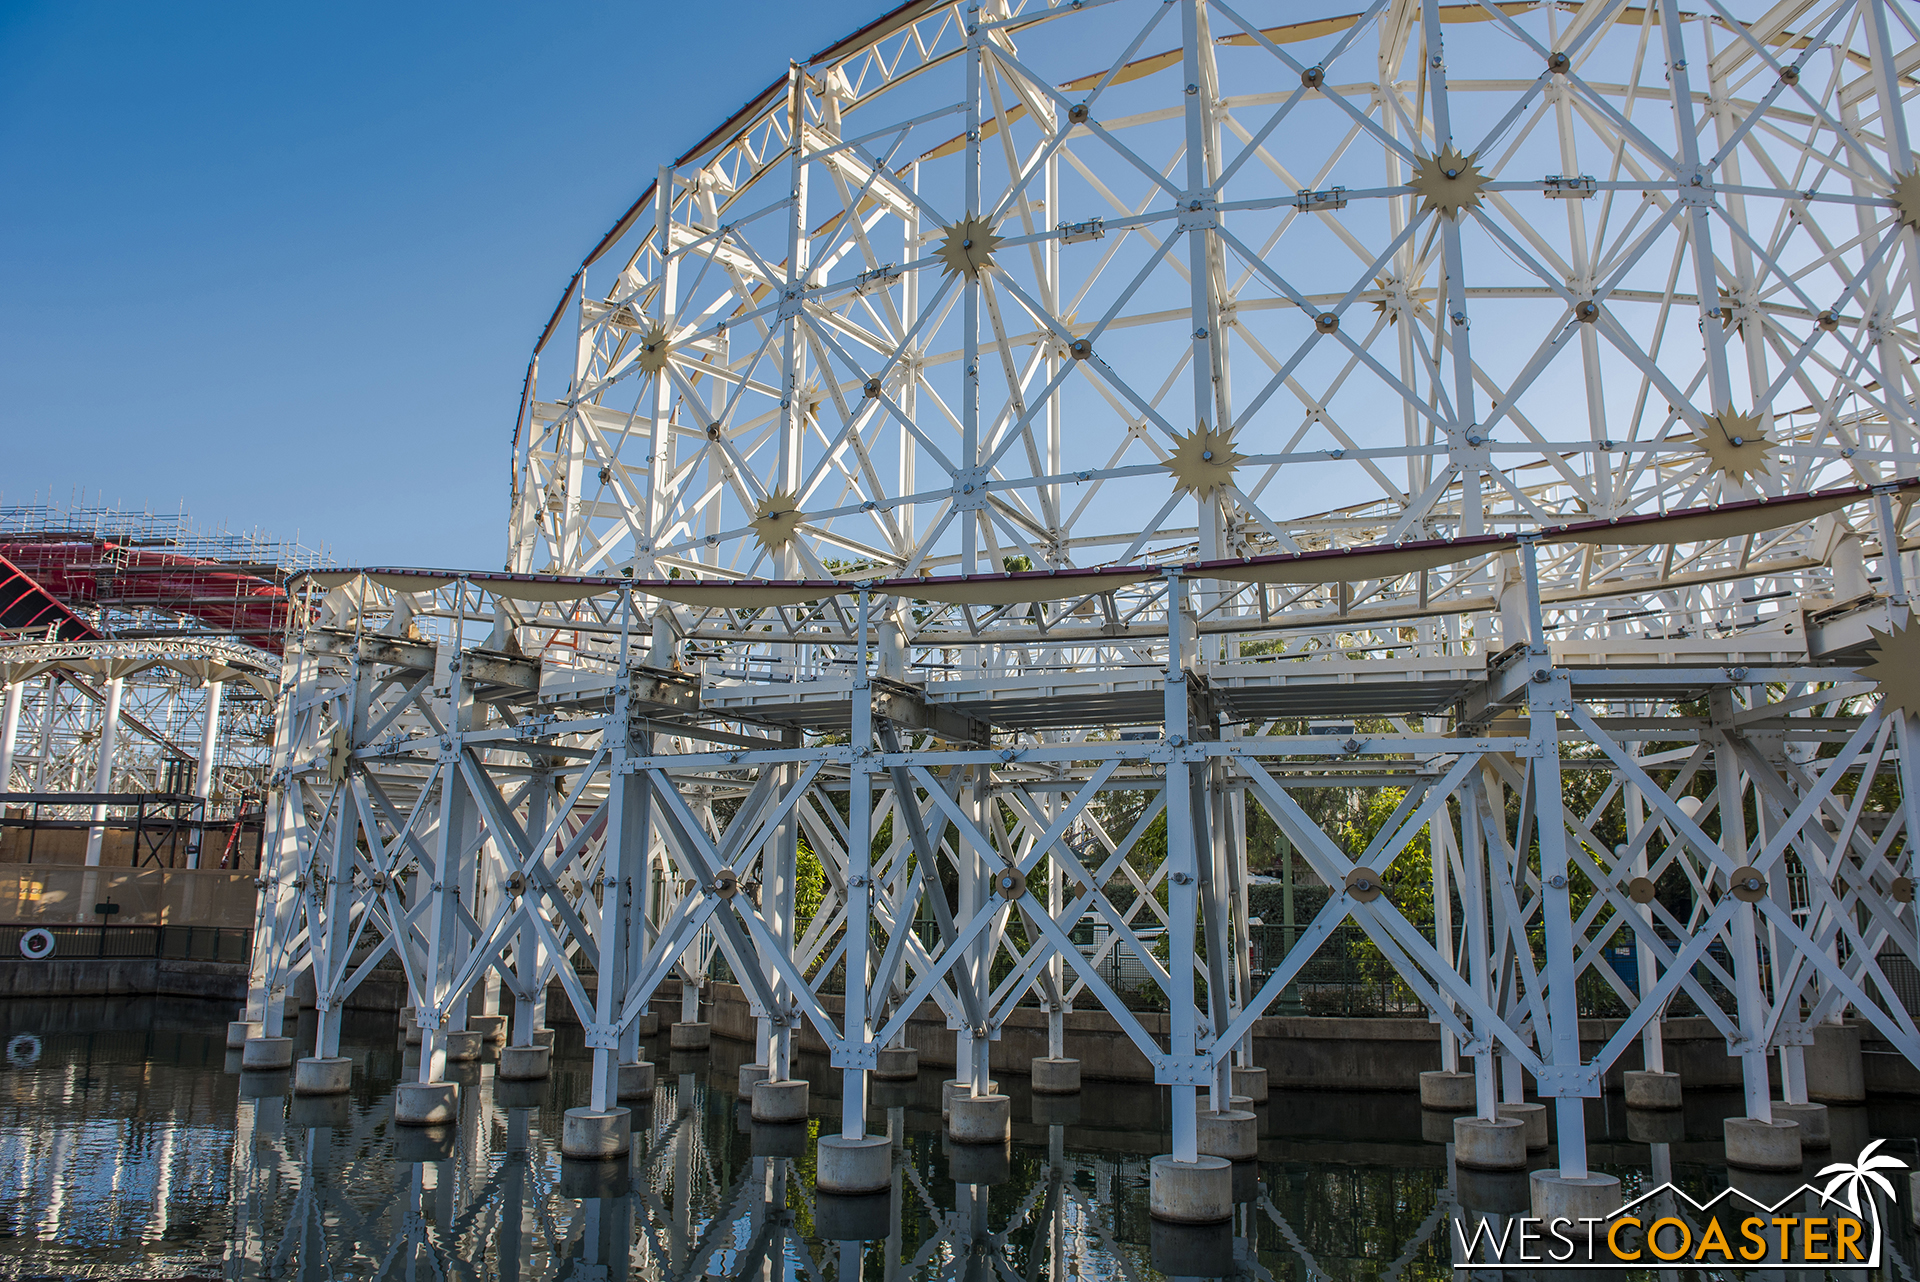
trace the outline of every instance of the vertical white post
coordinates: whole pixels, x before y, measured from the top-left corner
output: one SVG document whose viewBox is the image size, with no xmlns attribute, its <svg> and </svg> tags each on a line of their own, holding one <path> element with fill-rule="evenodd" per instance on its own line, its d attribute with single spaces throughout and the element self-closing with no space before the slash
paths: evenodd
<svg viewBox="0 0 1920 1282">
<path fill-rule="evenodd" d="M 842 1136 L 849 1139 L 864 1138 L 868 1082 L 867 1067 L 876 1054 L 868 1021 L 868 958 L 870 933 L 872 845 L 872 778 L 869 759 L 873 741 L 869 662 L 870 596 L 864 588 L 859 594 L 854 687 L 851 700 L 851 743 L 854 753 L 849 784 L 849 821 L 843 1053 Z"/>
<path fill-rule="evenodd" d="M 211 802 L 215 756 L 224 684 L 218 680 L 207 683 L 203 715 L 204 725 L 198 756 L 194 788 L 195 795 L 201 802 L 199 819 L 202 826 L 206 822 Z M 200 868 L 205 826 L 194 828 L 188 847 L 188 869 Z"/>
<path fill-rule="evenodd" d="M 1169 890 L 1170 1056 L 1191 1062 L 1197 1053 L 1197 1013 L 1193 997 L 1192 959 L 1195 954 L 1195 921 L 1197 910 L 1197 863 L 1194 838 L 1192 778 L 1185 761 L 1169 761 L 1166 774 L 1167 860 Z M 1187 649 L 1185 585 L 1178 573 L 1166 574 L 1168 650 L 1163 713 L 1167 746 L 1180 749 L 1187 743 L 1190 717 L 1186 673 L 1182 660 Z M 1183 1163 L 1199 1159 L 1196 1084 L 1189 1073 L 1184 1081 L 1172 1081 L 1172 1158 Z"/>
<path fill-rule="evenodd" d="M 94 780 L 94 792 L 102 794 L 111 792 L 113 758 L 123 692 L 123 678 L 115 677 L 107 682 L 105 708 L 101 722 L 101 734 Z M 86 866 L 95 867 L 101 865 L 107 806 L 97 803 L 92 809 L 85 859 Z"/>
</svg>

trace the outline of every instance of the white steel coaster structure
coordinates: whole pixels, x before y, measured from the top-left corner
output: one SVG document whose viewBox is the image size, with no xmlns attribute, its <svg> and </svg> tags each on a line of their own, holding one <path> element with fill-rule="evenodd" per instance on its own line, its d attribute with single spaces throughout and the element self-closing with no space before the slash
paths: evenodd
<svg viewBox="0 0 1920 1282">
<path fill-rule="evenodd" d="M 86 794 L 175 794 L 189 776 L 201 826 L 218 810 L 236 816 L 246 796 L 262 791 L 273 727 L 258 710 L 275 698 L 279 657 L 237 641 L 207 637 L 21 641 L 0 644 L 0 793 L 6 804 L 48 819 L 92 818 L 85 859 L 92 866 L 102 862 L 107 804 L 81 804 Z M 205 827 L 194 827 L 183 853 L 186 868 L 220 859 L 220 851 L 207 855 Z M 229 686 L 241 690 L 243 698 L 227 699 Z M 154 852 L 135 851 L 136 865 Z"/>
<path fill-rule="evenodd" d="M 1914 17 L 1878 0 L 1729 8 L 1387 3 L 1324 19 L 1204 0 L 1084 0 L 1075 5 L 908 5 L 808 61 L 671 166 L 577 272 L 530 368 L 517 441 L 510 571 L 309 574 L 316 626 L 292 640 L 282 698 L 275 878 L 250 1015 L 277 1036 L 286 981 L 314 970 L 327 1059 L 343 994 L 390 951 L 406 966 L 425 1035 L 421 1083 L 437 1083 L 476 986 L 516 994 L 515 1043 L 529 1047 L 549 976 L 564 983 L 597 1058 L 582 1129 L 610 1116 L 652 990 L 679 972 L 687 1023 L 716 953 L 752 994 L 770 1075 L 784 1077 L 798 1019 L 818 1029 L 846 1076 L 844 1140 L 861 1141 L 865 1076 L 926 999 L 948 1013 L 970 1098 L 991 1097 L 991 1041 L 1009 1008 L 1036 992 L 1054 1020 L 1090 991 L 1176 1092 L 1172 1157 L 1154 1168 L 1159 1213 L 1214 1215 L 1226 1167 L 1201 1151 L 1194 1097 L 1228 1110 L 1256 1020 L 1338 922 L 1356 921 L 1443 1024 L 1447 1066 L 1472 1065 L 1478 1112 L 1491 1121 L 1531 1072 L 1544 1096 L 1578 1100 L 1632 1041 L 1660 1069 L 1659 1013 L 1682 992 L 1721 1026 L 1746 1068 L 1749 1119 L 1780 1140 L 1765 1063 L 1782 1056 L 1785 1105 L 1805 1102 L 1801 1053 L 1816 1024 L 1852 1009 L 1912 1059 L 1920 1043 L 1878 966 L 1890 947 L 1913 957 L 1905 635 L 1914 443 Z M 1265 812 L 1337 894 L 1258 992 L 1245 966 L 1248 805 Z M 1154 1040 L 1068 938 L 1089 912 L 1144 961 L 1169 1004 L 1171 1039 Z M 1290 794 L 1329 787 L 1405 790 L 1371 845 L 1343 850 Z M 1434 921 L 1417 925 L 1381 893 L 1389 866 L 1420 838 L 1431 852 Z M 1592 973 L 1633 1008 L 1618 1036 L 1583 1058 L 1575 990 Z M 1587 1170 L 1580 1109 L 1557 1109 L 1564 1195 L 1609 1195 Z M 791 895 L 801 840 L 826 868 L 826 903 L 799 934 Z M 1639 992 L 1601 962 L 1613 940 L 1635 944 Z M 1130 832 L 1103 827 L 1110 799 L 1147 802 Z M 1309 716 L 1355 720 L 1347 738 L 1291 734 Z M 1139 938 L 1149 920 L 1169 932 L 1170 969 Z M 923 905 L 938 927 L 931 948 L 911 928 Z M 1140 843 L 1164 813 L 1164 857 Z"/>
</svg>

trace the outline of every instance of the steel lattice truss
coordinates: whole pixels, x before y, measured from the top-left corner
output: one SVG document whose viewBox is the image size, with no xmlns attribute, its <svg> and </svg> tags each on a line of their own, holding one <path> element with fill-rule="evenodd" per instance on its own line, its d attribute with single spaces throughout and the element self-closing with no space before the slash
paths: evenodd
<svg viewBox="0 0 1920 1282">
<path fill-rule="evenodd" d="M 1915 24 L 1900 6 L 1850 3 L 1780 5 L 1755 22 L 1712 3 L 1690 13 L 1606 4 L 1497 6 L 1378 2 L 1359 15 L 1270 25 L 1294 10 L 1120 1 L 1075 5 L 913 5 L 803 67 L 671 167 L 577 275 L 536 360 L 523 410 L 513 526 L 516 569 L 728 577 L 999 569 L 1008 556 L 1043 566 L 1129 561 L 1151 552 L 1226 555 L 1539 525 L 1572 513 L 1611 515 L 1894 476 L 1913 451 L 1912 244 L 1903 203 Z"/>
<path fill-rule="evenodd" d="M 677 976 L 691 1021 L 700 981 L 724 964 L 754 1002 L 762 1060 L 780 1075 L 802 1020 L 827 1042 L 850 1099 L 928 1001 L 959 1034 L 959 1076 L 985 1091 L 995 1032 L 1015 1006 L 1099 1003 L 1175 1091 L 1174 1156 L 1193 1157 L 1195 1092 L 1224 1108 L 1258 1020 L 1336 927 L 1356 924 L 1442 1025 L 1447 1066 L 1472 1060 L 1486 1116 L 1531 1073 L 1545 1096 L 1587 1096 L 1636 1038 L 1654 1065 L 1668 1001 L 1698 1004 L 1745 1059 L 1751 1115 L 1770 1118 L 1767 1054 L 1781 1054 L 1789 1103 L 1812 1027 L 1851 1009 L 1917 1063 L 1920 1041 L 1880 958 L 1920 960 L 1911 901 L 1913 691 L 1901 685 L 1912 516 L 1912 271 L 1906 107 L 1917 34 L 1909 14 L 1883 2 L 1786 4 L 1751 22 L 1721 9 L 1377 4 L 1364 14 L 1274 27 L 1215 0 L 1044 7 L 911 6 L 803 67 L 673 167 L 576 276 L 524 401 L 510 573 L 325 570 L 300 581 L 316 625 L 290 642 L 279 717 L 275 854 L 249 1014 L 276 1030 L 286 983 L 313 970 L 328 1050 L 344 995 L 390 953 L 407 968 L 433 1081 L 477 987 L 509 989 L 523 1039 L 557 976 L 597 1050 L 591 1107 L 606 1107 L 652 992 Z M 1262 986 L 1249 973 L 1248 836 L 1255 811 L 1274 822 L 1334 894 Z M 1071 937 L 1088 920 L 1139 962 L 1170 1016 L 1156 1037 Z M 1365 848 L 1332 837 L 1300 798 L 1332 789 L 1363 802 L 1401 789 Z M 1580 1049 L 1581 985 L 1611 987 L 1633 1016 L 1595 1055 Z M 1432 918 L 1379 889 L 1418 841 L 1431 851 Z M 801 930 L 794 885 L 803 844 L 825 873 L 824 901 Z M 1584 1174 L 1581 1111 L 1557 1109 L 1563 1172 Z M 1638 992 L 1603 960 L 1622 945 L 1638 957 Z M 551 358 L 567 314 L 579 340 L 565 372 Z M 1347 718 L 1350 734 L 1302 734 L 1311 718 Z"/>
</svg>

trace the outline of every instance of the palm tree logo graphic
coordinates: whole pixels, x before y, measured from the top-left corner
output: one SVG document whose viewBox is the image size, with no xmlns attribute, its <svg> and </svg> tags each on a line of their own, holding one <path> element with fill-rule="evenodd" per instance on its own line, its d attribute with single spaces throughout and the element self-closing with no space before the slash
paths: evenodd
<svg viewBox="0 0 1920 1282">
<path fill-rule="evenodd" d="M 1823 1200 L 1844 1207 L 1856 1217 L 1862 1216 L 1862 1201 L 1866 1203 L 1866 1213 L 1872 1216 L 1876 1258 L 1882 1233 L 1877 1200 L 1871 1195 L 1875 1188 L 1884 1193 L 1891 1204 L 1896 1198 L 1894 1186 L 1882 1171 L 1906 1169 L 1906 1163 L 1890 1155 L 1875 1152 L 1887 1141 L 1879 1138 L 1865 1147 L 1852 1164 L 1836 1162 L 1818 1171 L 1819 1178 L 1831 1177 L 1820 1194 Z"/>
</svg>

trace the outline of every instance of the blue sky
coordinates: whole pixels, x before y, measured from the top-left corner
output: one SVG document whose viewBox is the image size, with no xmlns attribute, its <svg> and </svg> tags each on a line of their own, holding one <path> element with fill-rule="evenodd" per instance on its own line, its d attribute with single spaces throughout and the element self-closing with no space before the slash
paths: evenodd
<svg viewBox="0 0 1920 1282">
<path fill-rule="evenodd" d="M 0 4 L 0 505 L 73 497 L 171 513 L 184 505 L 196 521 L 327 545 L 341 562 L 495 567 L 504 557 L 509 442 L 528 351 L 576 264 L 665 162 L 692 144 L 780 73 L 890 7 L 890 0 L 704 5 L 586 2 L 363 4 L 7 3 Z"/>
</svg>

